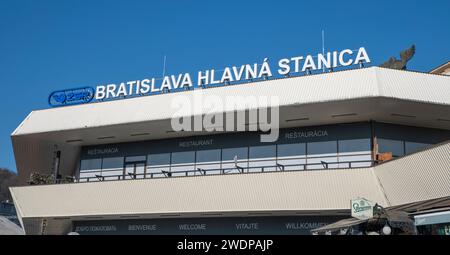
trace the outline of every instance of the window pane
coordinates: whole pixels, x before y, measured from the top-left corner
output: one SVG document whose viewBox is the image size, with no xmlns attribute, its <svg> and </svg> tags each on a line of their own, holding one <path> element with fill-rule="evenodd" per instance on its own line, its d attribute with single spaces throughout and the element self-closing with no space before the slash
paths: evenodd
<svg viewBox="0 0 450 255">
<path fill-rule="evenodd" d="M 371 166 L 371 149 L 370 147 L 371 143 L 369 138 L 365 139 L 338 140 L 339 158 L 339 168 L 344 168 L 367 167 Z M 358 162 L 363 161 L 365 162 Z"/>
<path fill-rule="evenodd" d="M 146 160 L 146 156 L 145 155 L 143 156 L 135 156 L 127 157 L 125 158 L 126 162 L 133 162 L 140 161 L 144 161 Z"/>
<path fill-rule="evenodd" d="M 333 155 L 337 154 L 337 141 L 326 141 L 322 142 L 317 142 L 307 143 L 308 157 L 311 155 Z"/>
<path fill-rule="evenodd" d="M 372 160 L 371 154 L 361 154 L 359 155 L 355 155 L 343 156 L 339 155 L 339 168 L 345 168 L 370 167 L 371 165 L 371 158 Z"/>
<path fill-rule="evenodd" d="M 265 171 L 275 171 L 276 169 L 276 145 L 270 145 L 266 146 L 260 146 L 250 147 L 249 150 L 249 168 L 248 172 L 260 172 L 264 170 Z"/>
<path fill-rule="evenodd" d="M 326 141 L 322 142 L 307 143 L 307 154 L 308 152 L 307 159 L 308 169 L 317 169 L 336 168 L 338 167 L 337 160 L 337 141 Z"/>
<path fill-rule="evenodd" d="M 423 149 L 428 146 L 429 146 L 429 144 L 421 143 L 411 142 L 407 142 L 406 140 L 405 145 L 406 154 L 410 154 L 418 151 Z"/>
<path fill-rule="evenodd" d="M 209 150 L 197 151 L 196 159 L 197 161 L 196 167 L 203 170 L 209 170 L 211 171 L 206 171 L 206 174 L 218 174 L 221 172 L 220 171 L 221 149 L 216 149 L 214 150 Z M 214 169 L 214 171 L 211 170 Z"/>
<path fill-rule="evenodd" d="M 114 157 L 112 158 L 103 158 L 102 171 L 102 176 L 104 176 L 106 181 L 107 180 L 117 180 L 119 175 L 123 175 L 123 171 L 124 161 L 123 163 L 124 158 L 122 157 Z"/>
<path fill-rule="evenodd" d="M 96 181 L 101 181 L 95 176 L 100 175 L 101 175 L 101 172 L 99 171 L 90 171 L 86 172 L 80 172 L 80 177 L 79 182 L 87 182 L 87 181 L 91 182 Z"/>
<path fill-rule="evenodd" d="M 221 150 L 220 149 L 217 149 L 213 150 L 209 150 L 197 151 L 197 162 L 216 162 L 220 161 L 221 158 L 220 157 Z"/>
<path fill-rule="evenodd" d="M 391 152 L 394 157 L 399 157 L 404 155 L 404 152 L 403 141 L 387 139 L 378 139 L 378 148 L 380 153 Z"/>
<path fill-rule="evenodd" d="M 303 170 L 306 163 L 306 143 L 299 143 L 297 144 L 282 144 L 278 145 L 278 161 L 277 159 L 278 164 L 283 165 L 285 170 Z"/>
<path fill-rule="evenodd" d="M 100 171 L 101 169 L 101 163 L 102 159 L 90 159 L 86 160 L 82 160 L 81 162 L 80 171 Z"/>
<path fill-rule="evenodd" d="M 246 147 L 242 147 L 240 148 L 231 148 L 223 149 L 222 152 L 222 160 L 225 161 L 230 160 L 234 160 L 235 156 L 236 156 L 238 160 L 247 159 L 248 157 L 247 152 L 248 154 L 248 148 Z"/>
<path fill-rule="evenodd" d="M 132 179 L 135 177 L 136 179 L 140 179 L 144 178 L 144 177 L 145 163 L 126 163 L 125 168 L 125 169 L 124 179 Z M 149 174 L 147 175 L 145 175 L 146 178 L 151 178 L 151 175 Z M 137 176 L 133 176 L 134 173 Z"/>
<path fill-rule="evenodd" d="M 170 153 L 163 153 L 161 154 L 152 154 L 148 155 L 147 165 L 150 166 L 170 165 Z"/>
<path fill-rule="evenodd" d="M 87 182 L 89 177 L 89 181 L 98 181 L 98 179 L 94 176 L 99 175 L 101 175 L 101 169 L 102 159 L 90 159 L 86 160 L 81 160 L 80 167 L 79 182 Z"/>
<path fill-rule="evenodd" d="M 306 153 L 306 144 L 304 143 L 299 143 L 295 144 L 282 144 L 278 145 L 278 157 L 289 157 L 294 156 L 305 155 Z"/>
<path fill-rule="evenodd" d="M 186 152 L 176 152 L 172 153 L 172 164 L 178 164 L 193 163 L 195 159 L 195 152 L 193 151 L 188 151 Z"/>
<path fill-rule="evenodd" d="M 143 163 L 137 163 L 136 165 L 136 169 L 135 173 L 137 174 L 136 178 L 139 179 L 140 179 L 144 178 L 145 168 L 145 164 Z"/>
<path fill-rule="evenodd" d="M 148 155 L 147 162 L 147 178 L 158 177 L 163 177 L 165 176 L 162 171 L 167 171 L 168 173 L 170 166 L 170 153 L 163 153 L 161 154 L 152 154 Z"/>
<path fill-rule="evenodd" d="M 222 152 L 222 167 L 225 173 L 239 173 L 239 169 L 236 166 L 246 169 L 247 169 L 248 165 L 248 148 L 246 147 L 242 147 L 238 148 L 231 148 L 223 149 Z M 235 159 L 236 157 L 236 161 L 235 163 Z"/>
<path fill-rule="evenodd" d="M 125 165 L 125 170 L 123 178 L 126 179 L 132 179 L 132 177 L 128 174 L 134 174 L 134 164 L 129 164 Z"/>
<path fill-rule="evenodd" d="M 186 171 L 191 171 L 187 174 L 190 175 L 194 175 L 197 173 L 193 172 L 194 168 L 195 158 L 195 151 L 188 151 L 186 152 L 176 152 L 172 153 L 171 173 L 172 172 L 176 172 L 171 175 L 174 176 L 185 176 L 186 174 L 185 170 Z"/>
<path fill-rule="evenodd" d="M 275 157 L 276 155 L 276 149 L 275 145 L 270 145 L 266 146 L 260 146 L 250 147 L 249 150 L 249 157 L 250 159 L 261 158 L 268 158 Z"/>
<path fill-rule="evenodd" d="M 369 153 L 371 152 L 370 143 L 371 145 L 370 139 L 354 139 L 350 140 L 340 140 L 338 141 L 339 145 L 339 153 L 340 155 L 344 154 L 347 155 L 354 154 Z"/>
<path fill-rule="evenodd" d="M 104 158 L 103 160 L 102 169 L 105 170 L 115 169 L 120 168 L 118 169 L 123 169 L 124 162 L 123 161 L 123 157 L 115 157 L 111 158 Z"/>
</svg>

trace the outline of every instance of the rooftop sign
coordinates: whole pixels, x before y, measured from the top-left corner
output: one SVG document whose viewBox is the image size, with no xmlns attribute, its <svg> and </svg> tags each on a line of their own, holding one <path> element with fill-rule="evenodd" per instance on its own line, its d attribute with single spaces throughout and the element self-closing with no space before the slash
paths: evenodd
<svg viewBox="0 0 450 255">
<path fill-rule="evenodd" d="M 73 104 L 89 103 L 94 97 L 95 92 L 94 88 L 90 87 L 84 87 L 82 88 L 70 89 L 59 91 L 55 91 L 51 93 L 48 99 L 49 104 L 52 106 L 75 105 Z"/>
<path fill-rule="evenodd" d="M 335 68 L 361 64 L 366 63 L 370 63 L 370 59 L 364 47 L 361 47 L 357 50 L 346 49 L 339 51 L 328 52 L 323 54 L 300 56 L 278 59 L 276 68 L 272 69 L 267 57 L 262 63 L 245 64 L 240 66 L 225 67 L 222 71 L 213 69 L 199 71 L 195 74 L 187 73 L 182 73 L 175 75 L 168 75 L 161 78 L 146 78 L 139 80 L 126 81 L 118 83 L 106 84 L 99 85 L 94 88 L 89 87 L 59 91 L 53 92 L 49 97 L 49 103 L 52 107 L 85 103 L 93 101 L 100 101 L 171 92 L 195 89 L 201 89 L 210 86 L 217 86 L 248 81 L 267 79 L 276 75 L 283 76 L 288 76 L 292 74 L 305 72 L 310 73 L 317 70 L 332 70 Z"/>
</svg>

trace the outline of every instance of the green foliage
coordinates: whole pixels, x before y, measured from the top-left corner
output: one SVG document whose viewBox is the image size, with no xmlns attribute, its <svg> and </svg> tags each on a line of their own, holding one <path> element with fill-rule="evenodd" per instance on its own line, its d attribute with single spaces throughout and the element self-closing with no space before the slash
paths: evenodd
<svg viewBox="0 0 450 255">
<path fill-rule="evenodd" d="M 17 174 L 6 169 L 4 169 L 0 168 L 0 201 L 13 200 L 9 191 L 9 187 L 18 185 L 18 178 Z"/>
<path fill-rule="evenodd" d="M 36 185 L 53 184 L 55 183 L 55 179 L 53 174 L 44 174 L 36 172 L 30 175 L 30 180 L 27 182 L 31 185 Z M 66 176 L 62 178 L 60 177 L 58 178 L 57 183 L 71 183 L 75 180 L 70 176 Z"/>
<path fill-rule="evenodd" d="M 35 185 L 50 184 L 54 183 L 54 176 L 51 174 L 44 174 L 35 172 L 30 175 L 30 178 L 28 182 L 31 185 Z"/>
</svg>

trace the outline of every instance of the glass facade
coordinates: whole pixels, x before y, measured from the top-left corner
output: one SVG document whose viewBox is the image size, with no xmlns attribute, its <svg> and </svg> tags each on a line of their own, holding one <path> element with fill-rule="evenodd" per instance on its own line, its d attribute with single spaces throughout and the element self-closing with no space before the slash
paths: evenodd
<svg viewBox="0 0 450 255">
<path fill-rule="evenodd" d="M 411 142 L 405 141 L 405 154 L 410 154 L 416 152 L 425 148 L 431 144 L 423 143 Z"/>
<path fill-rule="evenodd" d="M 307 169 L 316 169 L 333 168 L 337 168 L 338 162 L 337 141 L 325 141 L 323 142 L 317 142 L 307 143 Z"/>
<path fill-rule="evenodd" d="M 89 159 L 81 160 L 80 167 L 80 172 L 79 177 L 82 178 L 92 178 L 92 179 L 96 178 L 96 175 L 101 175 L 102 167 L 102 158 L 99 158 L 95 159 Z"/>
<path fill-rule="evenodd" d="M 375 122 L 373 126 L 374 131 L 378 144 L 378 153 L 391 153 L 394 158 L 400 157 L 406 155 L 422 150 L 431 145 L 446 141 L 450 139 L 450 132 L 447 130 L 436 129 L 417 127 Z"/>
<path fill-rule="evenodd" d="M 185 176 L 187 171 L 187 175 L 195 175 L 195 157 L 196 152 L 194 151 L 186 151 L 184 152 L 173 152 L 171 158 L 171 163 L 170 172 L 173 172 L 172 176 Z"/>
<path fill-rule="evenodd" d="M 257 146 L 249 147 L 249 155 L 248 172 L 274 171 L 276 170 L 276 145 L 267 145 L 263 146 Z"/>
<path fill-rule="evenodd" d="M 277 163 L 278 163 L 277 167 L 280 167 L 285 170 L 304 170 L 306 163 L 306 143 L 296 143 L 294 144 L 281 144 L 277 145 Z"/>
<path fill-rule="evenodd" d="M 226 173 L 236 173 L 240 171 L 242 169 L 246 169 L 248 166 L 248 148 L 246 147 L 240 147 L 238 148 L 230 148 L 222 149 L 222 168 L 225 174 Z"/>
<path fill-rule="evenodd" d="M 230 148 L 198 150 L 152 154 L 128 157 L 113 157 L 97 159 L 89 159 L 81 160 L 80 181 L 84 180 L 95 181 L 100 176 L 106 180 L 165 177 L 186 176 L 248 172 L 261 172 L 318 169 L 346 168 L 355 167 L 366 167 L 371 166 L 370 138 L 365 139 L 340 140 L 305 143 L 276 144 Z"/>
<path fill-rule="evenodd" d="M 432 144 L 447 140 L 450 132 L 444 131 L 380 123 L 351 123 L 346 124 L 313 127 L 281 129 L 279 139 L 272 143 L 261 143 L 259 133 L 255 132 L 234 133 L 129 143 L 93 146 L 83 148 L 80 164 L 79 181 L 86 181 L 148 178 L 238 173 L 326 169 L 368 167 L 372 165 L 372 136 L 377 137 L 378 153 L 391 152 L 396 158 L 418 151 Z M 104 153 L 110 151 L 114 153 Z"/>
<path fill-rule="evenodd" d="M 110 158 L 103 158 L 102 165 L 102 170 L 100 175 L 106 180 L 112 180 L 117 179 L 116 176 L 123 175 L 124 169 L 124 158 L 122 157 L 112 157 Z"/>
<path fill-rule="evenodd" d="M 147 156 L 147 162 L 146 173 L 150 178 L 155 177 L 162 177 L 164 176 L 164 172 L 169 172 L 170 170 L 171 154 L 169 153 L 162 153 L 158 154 L 151 154 Z"/>
<path fill-rule="evenodd" d="M 368 137 L 363 139 L 359 139 L 339 140 L 338 143 L 338 147 L 339 155 L 338 159 L 339 163 L 339 168 L 364 167 L 368 166 L 367 161 L 371 159 L 371 141 Z"/>
<path fill-rule="evenodd" d="M 431 144 L 426 143 L 422 143 L 406 141 L 402 140 L 386 139 L 378 139 L 379 151 L 380 153 L 387 152 L 392 152 L 392 155 L 395 159 L 395 157 L 399 157 L 416 152 L 425 148 Z"/>
<path fill-rule="evenodd" d="M 220 174 L 221 164 L 221 150 L 219 149 L 214 149 L 210 150 L 203 150 L 197 151 L 196 156 L 196 169 L 200 172 L 198 173 L 202 174 L 202 171 L 207 170 L 208 173 L 213 174 Z"/>
</svg>

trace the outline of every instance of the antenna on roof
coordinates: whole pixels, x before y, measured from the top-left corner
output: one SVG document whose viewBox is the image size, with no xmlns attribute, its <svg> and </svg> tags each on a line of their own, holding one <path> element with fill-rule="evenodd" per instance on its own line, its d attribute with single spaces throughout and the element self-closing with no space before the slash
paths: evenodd
<svg viewBox="0 0 450 255">
<path fill-rule="evenodd" d="M 163 68 L 163 73 L 162 77 L 164 78 L 165 77 L 166 65 L 166 55 L 164 55 Z"/>
<path fill-rule="evenodd" d="M 324 57 L 325 53 L 325 36 L 323 28 L 322 30 L 322 54 Z M 325 72 L 325 66 L 323 66 L 323 72 Z"/>
</svg>

